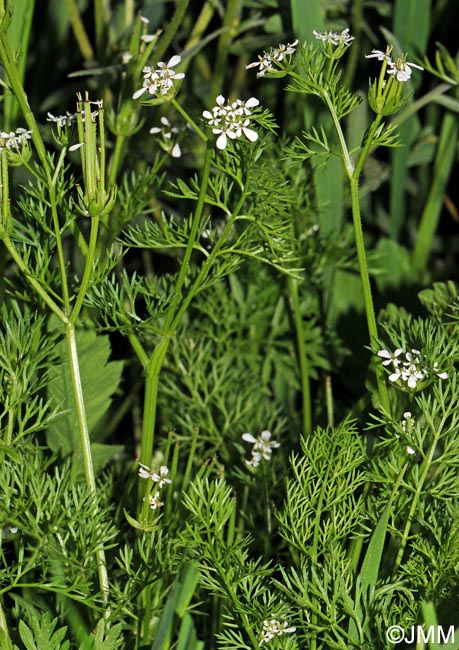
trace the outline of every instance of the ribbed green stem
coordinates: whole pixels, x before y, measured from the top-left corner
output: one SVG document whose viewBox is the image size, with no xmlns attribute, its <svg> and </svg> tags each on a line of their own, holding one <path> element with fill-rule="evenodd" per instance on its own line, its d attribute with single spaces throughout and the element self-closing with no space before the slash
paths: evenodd
<svg viewBox="0 0 459 650">
<path fill-rule="evenodd" d="M 75 324 L 80 314 L 83 303 L 93 272 L 93 267 L 97 243 L 99 221 L 99 217 L 93 217 L 91 220 L 91 227 L 90 238 L 83 276 L 79 289 L 76 301 L 71 312 L 70 321 Z"/>
<path fill-rule="evenodd" d="M 289 278 L 290 297 L 290 301 L 293 317 L 295 327 L 300 374 L 302 398 L 302 412 L 303 434 L 309 436 L 312 430 L 311 399 L 309 372 L 309 367 L 305 342 L 304 337 L 304 329 L 298 290 L 298 281 L 293 278 Z"/>
<path fill-rule="evenodd" d="M 366 255 L 361 216 L 359 190 L 359 178 L 365 160 L 371 148 L 374 134 L 379 126 L 382 116 L 378 115 L 371 126 L 369 133 L 356 166 L 351 159 L 341 125 L 332 102 L 327 92 L 323 92 L 322 96 L 330 112 L 339 141 L 350 188 L 354 233 L 360 273 L 370 344 L 376 347 L 378 339 L 378 333 Z M 386 413 L 390 413 L 390 405 L 383 367 L 379 364 L 376 368 L 376 376 L 381 406 Z"/>
<path fill-rule="evenodd" d="M 97 498 L 97 490 L 93 465 L 91 447 L 83 394 L 77 349 L 75 327 L 73 323 L 67 321 L 65 329 L 73 391 L 75 400 L 76 415 L 79 426 L 82 451 L 86 482 L 92 494 Z M 106 619 L 110 616 L 109 599 L 109 583 L 104 548 L 99 548 L 96 552 L 97 565 L 99 580 L 102 596 L 103 605 L 105 609 L 104 615 Z"/>
<path fill-rule="evenodd" d="M 89 39 L 78 9 L 77 3 L 73 0 L 66 0 L 66 2 L 74 35 L 78 45 L 81 54 L 86 61 L 94 61 L 94 52 Z"/>
<path fill-rule="evenodd" d="M 374 308 L 366 255 L 364 239 L 361 218 L 358 185 L 358 179 L 352 178 L 350 182 L 353 221 L 355 238 L 364 300 L 368 331 L 371 345 L 376 348 L 378 342 L 378 332 Z M 381 406 L 387 415 L 390 413 L 390 405 L 384 371 L 382 365 L 378 364 L 376 367 L 376 376 Z"/>
<path fill-rule="evenodd" d="M 242 4 L 241 0 L 227 0 L 223 28 L 224 28 L 218 42 L 214 70 L 212 77 L 212 84 L 210 94 L 211 97 L 216 97 L 221 93 L 222 85 L 227 66 L 226 65 L 231 43 L 237 32 L 238 22 L 239 24 L 242 8 Z"/>
<path fill-rule="evenodd" d="M 167 311 L 163 328 L 163 334 L 146 366 L 146 378 L 140 459 L 143 464 L 150 465 L 153 452 L 156 421 L 157 400 L 159 387 L 159 376 L 167 351 L 170 339 L 178 323 L 183 310 L 180 305 L 182 301 L 182 290 L 189 271 L 189 265 L 193 249 L 199 230 L 206 196 L 213 150 L 208 146 L 206 153 L 201 187 L 193 217 L 193 221 L 187 245 L 178 275 L 173 299 Z M 146 491 L 140 488 L 143 497 Z"/>
<path fill-rule="evenodd" d="M 7 36 L 5 32 L 0 30 L 0 56 L 1 62 L 5 70 L 13 92 L 18 102 L 28 127 L 32 132 L 31 137 L 37 151 L 42 166 L 48 180 L 51 181 L 50 165 L 46 151 L 37 123 L 28 103 L 26 95 L 23 88 L 21 80 Z"/>
</svg>

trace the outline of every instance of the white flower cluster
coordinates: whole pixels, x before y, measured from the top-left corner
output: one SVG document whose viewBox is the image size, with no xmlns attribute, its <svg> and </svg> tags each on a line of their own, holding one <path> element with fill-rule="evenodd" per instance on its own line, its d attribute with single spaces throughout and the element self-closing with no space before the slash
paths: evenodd
<svg viewBox="0 0 459 650">
<path fill-rule="evenodd" d="M 438 362 L 433 363 L 433 368 L 429 368 L 426 364 L 426 356 L 414 348 L 405 353 L 401 348 L 397 348 L 394 352 L 383 350 L 378 351 L 377 355 L 383 359 L 382 364 L 385 366 L 390 366 L 393 371 L 389 376 L 389 381 L 396 382 L 400 379 L 407 384 L 410 389 L 415 389 L 418 381 L 426 379 L 433 373 L 441 379 L 447 379 L 449 373 L 438 371 Z"/>
<path fill-rule="evenodd" d="M 280 621 L 275 618 L 271 618 L 263 621 L 263 628 L 260 639 L 260 645 L 268 642 L 274 638 L 282 636 L 283 634 L 292 633 L 296 632 L 296 627 L 290 625 L 285 621 Z"/>
<path fill-rule="evenodd" d="M 350 35 L 350 29 L 346 28 L 340 33 L 335 32 L 331 31 L 319 32 L 317 30 L 313 30 L 313 33 L 316 39 L 320 40 L 325 43 L 328 43 L 334 46 L 343 45 L 347 46 L 351 44 L 354 39 L 354 37 Z"/>
<path fill-rule="evenodd" d="M 370 55 L 364 55 L 368 58 L 376 58 L 380 61 L 387 61 L 387 73 L 394 76 L 400 82 L 405 82 L 409 80 L 412 74 L 411 68 L 416 68 L 420 70 L 425 70 L 422 66 L 413 63 L 407 62 L 405 57 L 400 57 L 394 62 L 391 58 L 388 52 L 383 52 L 380 50 L 373 49 Z"/>
<path fill-rule="evenodd" d="M 184 73 L 177 73 L 172 69 L 181 62 L 181 56 L 175 55 L 166 63 L 162 62 L 158 62 L 157 67 L 154 69 L 148 65 L 143 68 L 144 77 L 142 87 L 133 94 L 133 98 L 136 99 L 143 95 L 146 92 L 157 97 L 161 97 L 167 95 L 172 89 L 174 85 L 174 80 L 180 80 L 184 78 Z"/>
<path fill-rule="evenodd" d="M 255 142 L 258 138 L 258 134 L 253 130 L 249 128 L 251 113 L 251 109 L 259 105 L 259 100 L 253 97 L 245 101 L 238 99 L 230 104 L 226 102 L 224 97 L 221 95 L 216 98 L 216 106 L 212 107 L 212 112 L 205 110 L 202 116 L 207 120 L 208 126 L 213 127 L 212 132 L 219 135 L 216 145 L 220 150 L 224 150 L 228 142 L 228 138 L 233 139 L 240 138 L 243 133 L 250 142 Z"/>
<path fill-rule="evenodd" d="M 275 70 L 274 64 L 281 63 L 286 56 L 294 53 L 299 40 L 296 40 L 292 43 L 284 44 L 280 44 L 275 48 L 271 48 L 267 51 L 264 51 L 262 55 L 258 55 L 258 61 L 251 63 L 246 66 L 246 70 L 254 67 L 258 67 L 257 77 L 261 77 L 265 75 L 266 72 L 271 72 Z"/>
<path fill-rule="evenodd" d="M 167 117 L 163 116 L 160 121 L 161 121 L 162 127 L 154 127 L 150 129 L 150 133 L 154 135 L 159 135 L 161 138 L 163 147 L 173 158 L 180 158 L 182 153 L 180 146 L 173 136 L 178 135 L 183 129 L 171 125 Z"/>
<path fill-rule="evenodd" d="M 155 483 L 157 483 L 159 490 L 166 484 L 170 484 L 171 480 L 167 476 L 169 469 L 164 465 L 160 467 L 159 471 L 157 471 L 139 462 L 139 469 L 138 474 L 141 478 L 150 479 Z M 151 493 L 148 498 L 150 509 L 155 510 L 165 504 L 160 499 L 160 492 L 158 489 L 153 496 Z"/>
<path fill-rule="evenodd" d="M 253 444 L 252 452 L 252 457 L 250 461 L 245 461 L 247 465 L 257 468 L 259 465 L 262 459 L 269 461 L 271 458 L 273 449 L 280 447 L 280 443 L 271 440 L 272 433 L 265 429 L 256 439 L 251 433 L 246 433 L 242 434 L 242 439 L 247 442 Z"/>
<path fill-rule="evenodd" d="M 76 119 L 76 115 L 67 111 L 65 115 L 55 116 L 49 112 L 47 114 L 47 121 L 54 123 L 58 126 L 57 127 L 61 129 L 65 127 L 69 127 Z"/>
<path fill-rule="evenodd" d="M 29 139 L 31 139 L 32 131 L 29 131 L 23 128 L 19 128 L 15 131 L 9 132 L 0 132 L 0 149 L 18 149 L 26 144 Z"/>
</svg>

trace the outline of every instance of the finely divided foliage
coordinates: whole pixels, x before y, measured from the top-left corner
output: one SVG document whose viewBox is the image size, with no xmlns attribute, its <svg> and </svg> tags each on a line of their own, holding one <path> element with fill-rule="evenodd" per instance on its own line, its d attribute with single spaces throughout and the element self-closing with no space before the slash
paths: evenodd
<svg viewBox="0 0 459 650">
<path fill-rule="evenodd" d="M 33 0 L 0 2 L 0 62 L 3 69 L 0 147 L 0 650 L 383 650 L 393 647 L 395 629 L 404 648 L 415 630 L 454 631 L 458 648 L 459 548 L 459 292 L 456 285 L 457 219 L 454 188 L 448 187 L 457 157 L 459 61 L 447 49 L 430 41 L 447 39 L 447 0 L 430 13 L 430 2 L 395 0 L 390 18 L 384 3 L 264 2 L 142 2 L 46 3 L 39 30 Z M 381 33 L 391 38 L 386 48 L 378 39 Z"/>
</svg>

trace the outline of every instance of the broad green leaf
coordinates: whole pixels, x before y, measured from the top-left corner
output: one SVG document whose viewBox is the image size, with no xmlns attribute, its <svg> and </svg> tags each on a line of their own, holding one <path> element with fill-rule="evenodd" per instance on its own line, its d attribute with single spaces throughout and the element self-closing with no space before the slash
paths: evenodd
<svg viewBox="0 0 459 650">
<path fill-rule="evenodd" d="M 94 432 L 97 424 L 107 412 L 120 381 L 123 363 L 119 361 L 109 361 L 111 350 L 108 336 L 99 335 L 92 331 L 78 331 L 76 337 L 81 379 L 88 427 L 91 436 Z M 57 364 L 51 369 L 48 396 L 53 406 L 62 411 L 62 415 L 51 422 L 49 426 L 47 442 L 52 450 L 67 455 L 80 449 L 80 437 L 78 423 L 75 411 L 75 404 L 72 381 L 67 353 L 66 341 L 62 340 L 59 344 L 57 352 L 61 362 Z M 96 449 L 102 459 L 107 450 Z"/>
</svg>

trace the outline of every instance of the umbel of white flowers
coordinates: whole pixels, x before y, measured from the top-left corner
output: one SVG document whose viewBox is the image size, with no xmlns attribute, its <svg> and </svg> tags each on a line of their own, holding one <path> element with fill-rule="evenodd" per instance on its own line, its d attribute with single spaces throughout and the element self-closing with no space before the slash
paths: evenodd
<svg viewBox="0 0 459 650">
<path fill-rule="evenodd" d="M 226 103 L 224 96 L 220 95 L 216 99 L 216 104 L 211 111 L 204 111 L 203 116 L 207 121 L 208 126 L 212 127 L 212 132 L 218 136 L 216 143 L 217 148 L 221 150 L 225 149 L 228 143 L 228 138 L 233 140 L 239 138 L 243 135 L 251 142 L 255 142 L 258 138 L 258 134 L 250 128 L 251 109 L 259 105 L 259 100 L 253 97 L 245 101 L 238 99 L 231 103 Z"/>
<path fill-rule="evenodd" d="M 133 94 L 133 98 L 137 99 L 147 92 L 156 97 L 161 97 L 169 94 L 173 88 L 175 80 L 180 80 L 184 78 L 186 74 L 176 72 L 172 69 L 181 62 L 181 57 L 175 54 L 167 63 L 163 62 L 158 62 L 157 67 L 153 69 L 152 67 L 146 65 L 143 69 L 144 77 L 142 87 Z"/>
<path fill-rule="evenodd" d="M 383 359 L 382 364 L 392 370 L 388 378 L 392 382 L 397 382 L 400 380 L 407 384 L 408 388 L 415 389 L 418 381 L 426 379 L 433 374 L 442 379 L 448 379 L 448 372 L 438 370 L 438 362 L 434 363 L 432 368 L 429 368 L 426 362 L 426 356 L 422 354 L 419 350 L 412 348 L 409 352 L 404 352 L 401 348 L 397 348 L 394 352 L 387 350 L 380 350 L 376 354 Z"/>
</svg>

